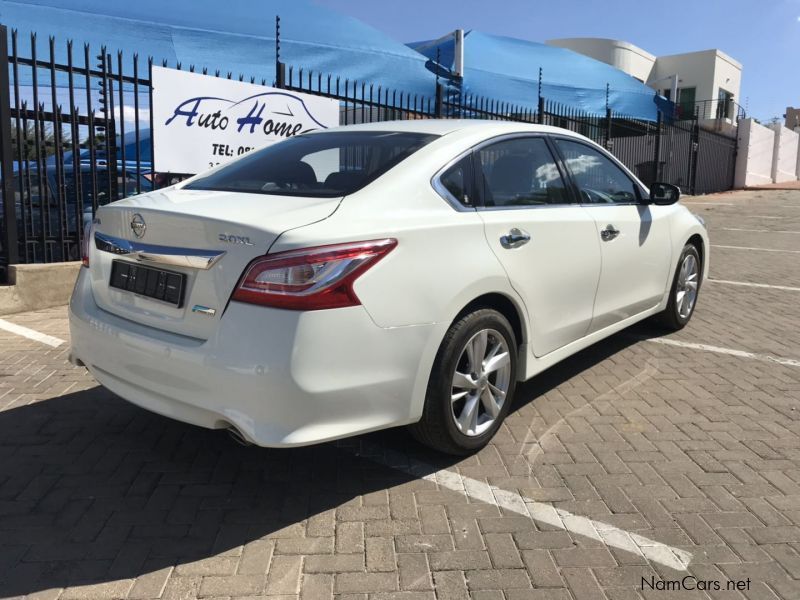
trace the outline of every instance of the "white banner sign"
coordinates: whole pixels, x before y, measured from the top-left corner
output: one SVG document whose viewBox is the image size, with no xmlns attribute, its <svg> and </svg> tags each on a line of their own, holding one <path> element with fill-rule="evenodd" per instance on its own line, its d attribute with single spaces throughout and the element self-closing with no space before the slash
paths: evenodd
<svg viewBox="0 0 800 600">
<path fill-rule="evenodd" d="M 301 133 L 339 125 L 339 106 L 337 101 L 306 94 L 154 66 L 152 75 L 155 171 L 194 174 L 230 160 L 255 148 L 259 148 Z"/>
</svg>

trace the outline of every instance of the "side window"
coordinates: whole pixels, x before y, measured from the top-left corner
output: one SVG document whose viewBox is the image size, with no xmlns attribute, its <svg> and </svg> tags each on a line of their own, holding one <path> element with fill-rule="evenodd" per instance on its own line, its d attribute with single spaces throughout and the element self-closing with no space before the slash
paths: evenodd
<svg viewBox="0 0 800 600">
<path fill-rule="evenodd" d="M 570 199 L 555 161 L 543 137 L 512 138 L 484 147 L 477 152 L 479 167 L 479 179 L 482 183 L 483 201 L 485 206 L 529 206 L 570 203 Z"/>
<path fill-rule="evenodd" d="M 468 155 L 457 162 L 448 169 L 440 176 L 439 180 L 441 184 L 453 198 L 463 205 L 468 206 L 472 205 L 472 200 L 469 196 L 471 186 L 472 168 L 471 157 Z"/>
<path fill-rule="evenodd" d="M 619 167 L 598 151 L 586 145 L 561 138 L 556 138 L 556 143 L 563 156 L 566 166 L 580 191 L 582 203 L 600 204 L 637 202 L 639 199 L 634 182 Z"/>
</svg>

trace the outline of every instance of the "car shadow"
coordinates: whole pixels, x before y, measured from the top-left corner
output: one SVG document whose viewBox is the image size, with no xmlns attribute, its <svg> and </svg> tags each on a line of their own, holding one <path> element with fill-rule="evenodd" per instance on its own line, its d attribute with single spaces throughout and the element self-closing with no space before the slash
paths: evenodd
<svg viewBox="0 0 800 600">
<path fill-rule="evenodd" d="M 567 358 L 525 382 L 517 386 L 514 404 L 511 408 L 511 412 L 517 411 L 537 398 L 546 394 L 560 385 L 623 350 L 643 340 L 662 336 L 665 332 L 649 322 L 645 321 L 632 326 L 601 341 Z"/>
<path fill-rule="evenodd" d="M 99 583 L 129 578 L 225 553 L 259 538 L 304 536 L 303 520 L 344 504 L 356 497 L 411 481 L 413 477 L 358 456 L 353 447 L 359 439 L 288 450 L 241 447 L 224 432 L 192 427 L 145 411 L 123 401 L 101 386 L 0 412 L 0 597 L 29 594 L 46 589 Z"/>
<path fill-rule="evenodd" d="M 429 472 L 453 466 L 460 459 L 435 453 L 415 443 L 402 428 L 310 447 L 280 450 L 240 446 L 225 433 L 187 425 L 138 409 L 100 386 L 0 412 L 0 596 L 25 595 L 48 589 L 94 584 L 130 578 L 230 552 L 257 539 L 304 536 L 304 520 L 338 507 L 360 496 L 415 481 Z M 628 331 L 581 352 L 520 387 L 514 411 L 636 341 Z M 365 445 L 373 456 L 376 448 L 409 456 L 420 466 L 413 476 L 359 455 Z M 320 536 L 334 536 L 332 519 L 322 521 Z"/>
</svg>

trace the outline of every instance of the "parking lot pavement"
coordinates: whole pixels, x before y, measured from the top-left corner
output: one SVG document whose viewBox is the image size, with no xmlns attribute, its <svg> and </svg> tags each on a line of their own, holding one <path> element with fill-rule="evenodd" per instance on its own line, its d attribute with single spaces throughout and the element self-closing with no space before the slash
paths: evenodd
<svg viewBox="0 0 800 600">
<path fill-rule="evenodd" d="M 463 461 L 434 455 L 397 429 L 310 448 L 275 450 L 239 446 L 224 433 L 184 425 L 140 410 L 96 385 L 85 371 L 67 364 L 67 307 L 5 317 L 0 326 L 0 597 L 177 599 L 258 597 L 367 599 L 626 600 L 641 598 L 800 599 L 800 192 L 760 191 L 687 199 L 685 203 L 707 220 L 712 240 L 711 280 L 705 282 L 694 319 L 684 331 L 664 338 L 645 324 L 600 343 L 522 386 L 512 413 L 491 446 Z"/>
</svg>

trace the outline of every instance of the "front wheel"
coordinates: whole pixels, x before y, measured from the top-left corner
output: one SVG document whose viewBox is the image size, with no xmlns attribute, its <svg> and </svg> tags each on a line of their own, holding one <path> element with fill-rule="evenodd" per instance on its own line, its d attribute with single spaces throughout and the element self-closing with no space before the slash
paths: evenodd
<svg viewBox="0 0 800 600">
<path fill-rule="evenodd" d="M 667 329 L 674 331 L 680 330 L 689 322 L 694 310 L 702 278 L 702 266 L 697 248 L 691 244 L 687 244 L 682 251 L 674 277 L 667 306 L 665 310 L 657 316 L 658 322 Z"/>
<path fill-rule="evenodd" d="M 411 433 L 421 442 L 436 450 L 453 455 L 464 455 L 484 447 L 498 430 L 510 407 L 516 383 L 517 349 L 516 340 L 508 320 L 500 313 L 491 309 L 480 309 L 462 317 L 450 327 L 440 347 L 431 373 L 421 420 L 410 427 Z"/>
</svg>

